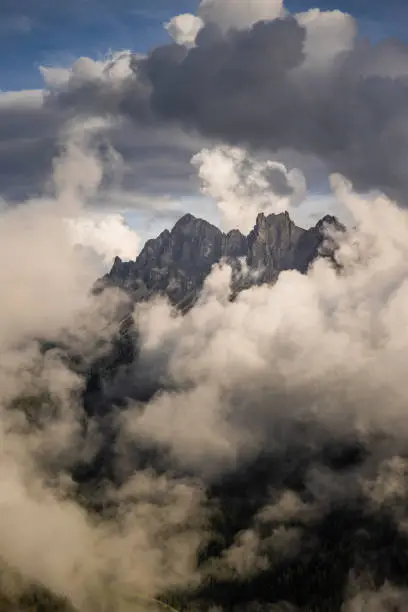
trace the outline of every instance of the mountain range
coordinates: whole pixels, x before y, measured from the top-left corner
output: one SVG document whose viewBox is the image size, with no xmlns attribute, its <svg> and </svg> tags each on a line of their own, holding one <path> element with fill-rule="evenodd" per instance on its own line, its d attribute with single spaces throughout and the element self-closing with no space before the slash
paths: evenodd
<svg viewBox="0 0 408 612">
<path fill-rule="evenodd" d="M 233 292 L 237 292 L 253 284 L 272 283 L 276 281 L 281 271 L 293 269 L 305 273 L 317 256 L 332 257 L 334 244 L 331 238 L 333 232 L 345 231 L 343 227 L 335 217 L 326 215 L 312 228 L 304 229 L 294 224 L 288 212 L 277 214 L 258 214 L 253 229 L 246 235 L 235 229 L 225 233 L 205 220 L 186 214 L 179 219 L 170 231 L 166 229 L 156 238 L 148 240 L 135 261 L 123 261 L 117 256 L 110 271 L 102 280 L 103 284 L 120 287 L 129 293 L 135 301 L 143 301 L 157 294 L 167 295 L 171 303 L 185 309 L 193 304 L 206 278 L 214 265 L 222 261 L 227 261 L 236 273 L 233 277 Z M 250 274 L 241 274 L 243 263 Z"/>
</svg>

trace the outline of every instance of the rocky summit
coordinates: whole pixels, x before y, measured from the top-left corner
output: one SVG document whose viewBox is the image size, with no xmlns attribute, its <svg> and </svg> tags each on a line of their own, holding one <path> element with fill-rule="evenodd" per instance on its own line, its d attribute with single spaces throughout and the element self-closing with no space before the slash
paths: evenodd
<svg viewBox="0 0 408 612">
<path fill-rule="evenodd" d="M 187 213 L 178 220 L 171 231 L 166 229 L 157 238 L 148 240 L 135 261 L 123 261 L 117 256 L 110 271 L 103 279 L 104 284 L 117 286 L 127 291 L 135 301 L 145 300 L 157 294 L 167 295 L 172 304 L 186 307 L 194 302 L 213 265 L 224 260 L 229 262 L 235 270 L 240 270 L 243 262 L 252 274 L 244 276 L 237 274 L 234 290 L 238 291 L 251 284 L 274 283 L 281 271 L 293 269 L 305 273 L 311 264 L 319 255 L 327 257 L 333 254 L 332 246 L 327 246 L 331 232 L 345 230 L 335 217 L 326 216 L 313 227 L 306 230 L 296 225 L 291 219 L 288 212 L 270 215 L 258 214 L 255 225 L 249 234 L 244 236 L 237 228 L 226 233 L 204 220 Z"/>
</svg>

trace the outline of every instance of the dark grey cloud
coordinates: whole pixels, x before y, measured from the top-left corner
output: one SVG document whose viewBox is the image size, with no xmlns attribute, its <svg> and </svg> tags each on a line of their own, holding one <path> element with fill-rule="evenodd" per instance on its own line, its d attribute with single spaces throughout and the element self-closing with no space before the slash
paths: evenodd
<svg viewBox="0 0 408 612">
<path fill-rule="evenodd" d="M 403 202 L 407 202 L 408 184 L 406 161 L 408 153 L 408 45 L 390 40 L 375 45 L 358 39 L 352 49 L 338 55 L 329 70 L 314 70 L 309 64 L 302 68 L 306 30 L 292 16 L 270 22 L 258 22 L 251 29 L 229 32 L 223 36 L 215 27 L 206 26 L 198 36 L 196 47 L 189 50 L 173 44 L 156 49 L 146 58 L 134 63 L 152 88 L 150 106 L 159 117 L 179 122 L 185 127 L 197 129 L 206 136 L 237 144 L 273 151 L 286 148 L 313 155 L 325 160 L 329 171 L 341 172 L 353 181 L 357 189 L 379 188 Z"/>
<path fill-rule="evenodd" d="M 263 174 L 268 183 L 276 194 L 280 196 L 288 196 L 292 194 L 294 190 L 292 185 L 289 183 L 287 174 L 285 174 L 281 168 L 273 167 L 267 167 L 263 172 Z"/>
<path fill-rule="evenodd" d="M 13 94 L 2 94 L 0 100 L 0 196 L 18 199 L 37 190 L 44 179 L 44 168 L 48 167 L 50 160 L 56 151 L 56 144 L 55 135 L 60 122 L 59 118 L 45 109 L 41 101 L 41 95 L 35 96 L 28 102 L 24 103 Z"/>
<path fill-rule="evenodd" d="M 63 132 L 71 121 L 97 118 L 112 119 L 112 124 L 96 135 L 94 146 L 102 150 L 108 146 L 112 147 L 123 157 L 124 171 L 122 187 L 125 192 L 137 193 L 144 198 L 191 195 L 197 192 L 194 171 L 190 163 L 191 156 L 202 146 L 204 139 L 186 134 L 181 128 L 153 119 L 144 121 L 145 116 L 138 105 L 131 102 L 138 96 L 131 96 L 126 87 L 113 88 L 95 81 L 80 83 L 73 81 L 60 90 L 46 93 L 43 100 L 40 91 L 33 95 L 28 91 L 25 98 L 18 94 L 0 94 L 0 197 L 12 202 L 19 201 L 43 193 L 52 170 L 53 159 L 59 154 L 64 143 Z M 138 117 L 138 121 L 131 120 L 128 105 Z"/>
<path fill-rule="evenodd" d="M 152 108 L 160 115 L 180 120 L 189 125 L 196 125 L 206 134 L 223 138 L 236 133 L 239 126 L 244 140 L 249 134 L 261 142 L 269 116 L 281 115 L 282 96 L 275 90 L 281 85 L 288 84 L 286 77 L 288 70 L 300 64 L 303 58 L 303 47 L 305 32 L 293 18 L 266 23 L 260 21 L 250 30 L 232 31 L 225 38 L 211 26 L 205 27 L 197 37 L 197 47 L 183 54 L 175 50 L 176 45 L 154 50 L 148 59 L 143 62 L 143 72 L 151 81 L 153 88 L 151 99 Z M 268 99 L 266 106 L 252 107 L 256 94 Z M 239 135 L 235 141 L 242 141 Z"/>
</svg>

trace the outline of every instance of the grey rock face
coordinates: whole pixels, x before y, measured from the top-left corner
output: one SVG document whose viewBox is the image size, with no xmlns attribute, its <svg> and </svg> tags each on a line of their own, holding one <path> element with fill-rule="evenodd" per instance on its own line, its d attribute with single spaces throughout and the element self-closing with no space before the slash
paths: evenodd
<svg viewBox="0 0 408 612">
<path fill-rule="evenodd" d="M 206 221 L 187 214 L 178 220 L 171 231 L 165 230 L 157 238 L 148 240 L 135 261 L 124 262 L 117 256 L 109 273 L 104 277 L 103 282 L 112 285 L 118 286 L 129 292 L 136 301 L 145 300 L 156 294 L 166 294 L 171 302 L 182 307 L 187 307 L 193 303 L 213 265 L 224 259 L 239 269 L 239 261 L 243 258 L 249 269 L 257 273 L 249 283 L 274 283 L 282 270 L 295 269 L 305 273 L 313 260 L 320 255 L 330 257 L 335 245 L 325 241 L 328 226 L 338 231 L 345 230 L 334 217 L 325 217 L 312 228 L 306 230 L 296 226 L 287 213 L 266 215 L 262 213 L 258 215 L 253 230 L 246 236 L 236 229 L 226 234 Z M 248 286 L 248 280 L 236 287 L 237 291 Z"/>
<path fill-rule="evenodd" d="M 287 213 L 266 216 L 262 213 L 257 216 L 255 227 L 248 236 L 248 264 L 251 268 L 260 270 L 261 278 L 264 282 L 271 282 L 275 281 L 280 271 L 295 268 L 295 256 L 296 246 L 304 230 L 296 226 L 292 221 Z"/>
</svg>

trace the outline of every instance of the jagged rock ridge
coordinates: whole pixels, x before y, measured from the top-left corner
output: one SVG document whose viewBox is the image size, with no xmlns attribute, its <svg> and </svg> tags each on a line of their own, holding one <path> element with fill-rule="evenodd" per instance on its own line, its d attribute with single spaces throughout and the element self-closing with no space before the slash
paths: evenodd
<svg viewBox="0 0 408 612">
<path fill-rule="evenodd" d="M 258 214 L 254 228 L 247 236 L 235 229 L 225 233 L 205 220 L 187 214 L 178 220 L 171 231 L 166 229 L 157 238 L 148 240 L 135 261 L 124 262 L 117 256 L 112 268 L 103 280 L 110 285 L 118 286 L 128 291 L 136 301 L 144 300 L 158 293 L 167 295 L 171 302 L 178 305 L 188 304 L 194 301 L 213 265 L 225 258 L 235 266 L 242 257 L 251 271 L 257 272 L 252 283 L 274 282 L 282 270 L 294 269 L 304 273 L 312 262 L 319 254 L 325 238 L 327 226 L 340 230 L 344 229 L 335 217 L 327 216 L 322 219 L 313 227 L 307 230 L 297 226 L 286 213 L 266 215 L 262 213 Z"/>
</svg>

